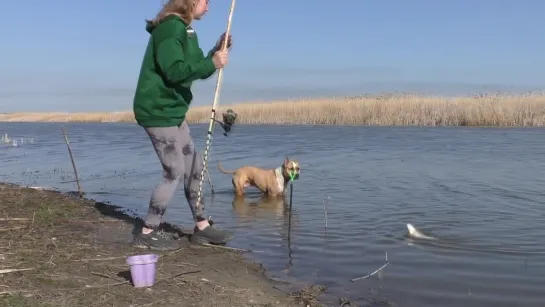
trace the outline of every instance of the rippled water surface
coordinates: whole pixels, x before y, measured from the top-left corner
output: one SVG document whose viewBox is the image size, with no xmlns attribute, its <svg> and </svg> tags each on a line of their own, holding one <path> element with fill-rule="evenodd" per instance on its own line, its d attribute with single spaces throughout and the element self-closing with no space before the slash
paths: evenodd
<svg viewBox="0 0 545 307">
<path fill-rule="evenodd" d="M 263 251 L 250 255 L 269 269 L 271 276 L 295 283 L 320 283 L 328 286 L 330 297 L 342 296 L 354 298 L 360 303 L 387 302 L 403 306 L 545 306 L 545 260 L 544 238 L 545 234 L 545 129 L 460 128 L 394 128 L 283 126 L 238 126 L 228 138 L 216 133 L 212 143 L 210 173 L 217 194 L 211 200 L 209 185 L 205 184 L 207 211 L 218 223 L 237 232 L 231 246 Z M 151 190 L 160 179 L 161 169 L 147 136 L 141 128 L 130 124 L 66 124 L 83 186 L 89 197 L 128 207 L 144 216 Z M 16 139 L 34 137 L 34 143 L 24 142 L 15 147 L 2 144 L 0 152 L 3 181 L 55 188 L 65 191 L 76 190 L 70 162 L 59 124 L 22 124 L 0 123 L 0 135 L 6 133 Z M 301 178 L 294 185 L 291 239 L 288 245 L 288 217 L 283 203 L 262 203 L 255 192 L 248 195 L 245 202 L 233 202 L 229 175 L 219 173 L 216 165 L 218 158 L 226 169 L 232 169 L 247 164 L 273 168 L 279 166 L 286 155 L 298 159 L 302 166 Z M 166 220 L 188 224 L 192 221 L 181 189 L 167 211 Z M 438 238 L 432 241 L 421 241 L 407 238 L 407 222 Z M 199 151 L 204 148 L 207 125 L 191 125 L 192 133 Z M 349 279 L 366 275 L 384 264 L 386 251 L 390 262 L 380 276 L 353 282 Z M 327 230 L 324 219 L 324 200 L 329 197 Z"/>
</svg>

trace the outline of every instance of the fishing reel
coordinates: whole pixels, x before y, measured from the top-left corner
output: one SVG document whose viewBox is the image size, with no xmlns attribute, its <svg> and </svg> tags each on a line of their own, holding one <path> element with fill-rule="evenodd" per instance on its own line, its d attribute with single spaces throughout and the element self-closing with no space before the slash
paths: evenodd
<svg viewBox="0 0 545 307">
<path fill-rule="evenodd" d="M 216 119 L 213 120 L 218 123 L 222 127 L 224 131 L 223 135 L 226 137 L 231 130 L 232 125 L 234 125 L 238 114 L 233 111 L 232 109 L 228 109 L 225 113 L 222 113 L 223 121 L 219 121 Z"/>
</svg>

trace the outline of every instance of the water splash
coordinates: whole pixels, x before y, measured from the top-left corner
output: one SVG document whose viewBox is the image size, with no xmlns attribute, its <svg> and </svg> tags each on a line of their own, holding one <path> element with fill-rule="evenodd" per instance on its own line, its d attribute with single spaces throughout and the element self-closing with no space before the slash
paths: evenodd
<svg viewBox="0 0 545 307">
<path fill-rule="evenodd" d="M 34 144 L 34 139 L 33 137 L 27 138 L 22 137 L 17 139 L 14 138 L 9 136 L 6 132 L 1 138 L 0 141 L 8 146 L 17 147 L 23 144 Z"/>
</svg>

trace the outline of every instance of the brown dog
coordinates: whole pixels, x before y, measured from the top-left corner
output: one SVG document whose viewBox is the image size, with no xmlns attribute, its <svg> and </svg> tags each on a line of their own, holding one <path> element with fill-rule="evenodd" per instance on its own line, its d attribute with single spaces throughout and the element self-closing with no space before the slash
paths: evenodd
<svg viewBox="0 0 545 307">
<path fill-rule="evenodd" d="M 218 160 L 218 167 L 223 174 L 233 174 L 232 182 L 236 195 L 244 195 L 244 189 L 251 186 L 256 187 L 263 193 L 269 196 L 277 196 L 284 195 L 287 187 L 287 184 L 291 178 L 290 173 L 294 174 L 294 179 L 299 179 L 300 169 L 299 162 L 286 157 L 282 166 L 275 169 L 263 169 L 253 166 L 244 166 L 232 171 L 224 170 Z"/>
</svg>

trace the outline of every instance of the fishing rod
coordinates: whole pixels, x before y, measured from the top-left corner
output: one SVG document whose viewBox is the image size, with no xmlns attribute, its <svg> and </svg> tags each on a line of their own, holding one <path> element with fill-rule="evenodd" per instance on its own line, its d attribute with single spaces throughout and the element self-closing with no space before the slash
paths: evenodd
<svg viewBox="0 0 545 307">
<path fill-rule="evenodd" d="M 204 173 L 207 167 L 207 163 L 211 142 L 212 134 L 215 122 L 217 122 L 215 118 L 216 116 L 216 110 L 218 106 L 219 96 L 223 75 L 223 67 L 219 69 L 212 108 L 211 113 L 209 126 L 207 134 L 207 137 L 202 166 L 201 175 L 199 185 L 197 201 L 197 206 L 202 206 L 202 192 L 204 177 Z M 228 17 L 227 28 L 223 42 L 222 46 L 222 50 L 227 49 L 228 40 L 231 28 L 233 14 L 236 0 L 232 0 Z M 230 126 L 229 123 L 226 127 L 230 130 L 232 123 L 234 123 L 234 119 Z M 227 135 L 227 131 L 223 124 L 222 126 L 225 132 L 224 135 Z M 224 114 L 224 120 L 225 118 L 225 113 Z"/>
</svg>

